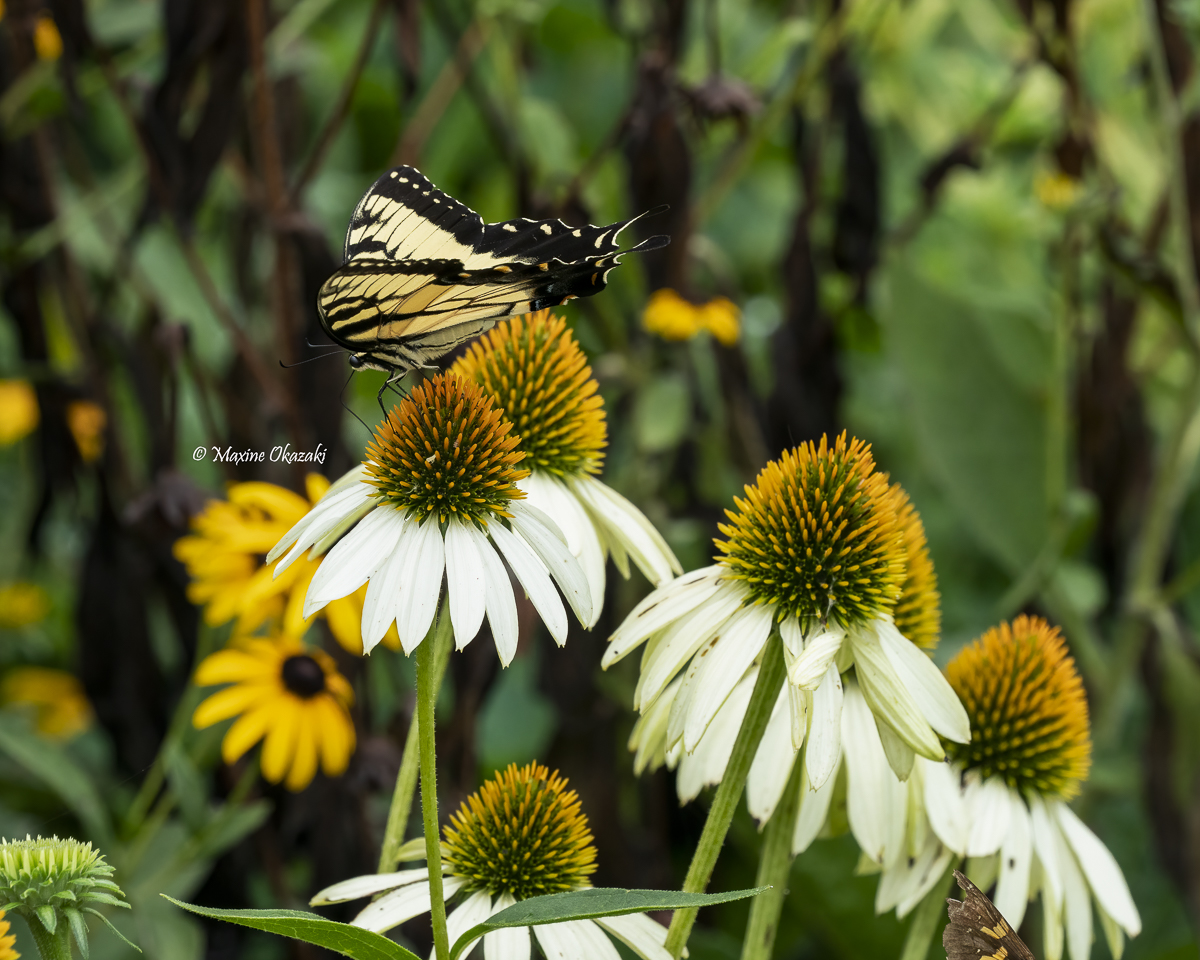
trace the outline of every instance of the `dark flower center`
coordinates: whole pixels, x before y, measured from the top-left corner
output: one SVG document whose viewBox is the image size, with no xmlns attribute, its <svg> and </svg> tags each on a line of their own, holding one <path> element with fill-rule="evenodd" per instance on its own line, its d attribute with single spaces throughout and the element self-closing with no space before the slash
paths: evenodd
<svg viewBox="0 0 1200 960">
<path fill-rule="evenodd" d="M 307 699 L 312 698 L 326 689 L 325 673 L 315 659 L 307 655 L 294 655 L 285 660 L 282 667 L 282 679 L 287 689 L 298 696 Z"/>
</svg>

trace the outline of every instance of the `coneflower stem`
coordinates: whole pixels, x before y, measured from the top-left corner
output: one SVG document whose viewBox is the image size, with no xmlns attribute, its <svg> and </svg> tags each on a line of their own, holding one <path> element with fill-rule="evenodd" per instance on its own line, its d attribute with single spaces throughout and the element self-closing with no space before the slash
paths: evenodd
<svg viewBox="0 0 1200 960">
<path fill-rule="evenodd" d="M 793 856 L 791 846 L 801 799 L 804 753 L 800 752 L 796 756 L 790 776 L 779 801 L 763 832 L 763 839 L 755 887 L 771 887 L 752 900 L 749 918 L 743 941 L 741 960 L 770 960 L 786 895 Z"/>
<path fill-rule="evenodd" d="M 686 892 L 704 892 L 710 879 L 742 792 L 753 759 L 766 727 L 785 677 L 782 643 L 776 630 L 768 640 L 750 701 L 724 774 L 718 787 L 702 833 L 682 888 Z M 675 911 L 665 943 L 666 950 L 678 960 L 688 939 L 698 912 L 698 908 L 688 908 Z"/>
<path fill-rule="evenodd" d="M 436 623 L 416 650 L 417 711 L 422 815 L 431 901 L 431 916 L 436 960 L 450 960 L 443 890 L 436 780 L 435 707 L 438 691 L 436 628 Z"/>
<path fill-rule="evenodd" d="M 42 960 L 72 960 L 69 938 L 69 924 L 60 914 L 56 930 L 52 935 L 35 915 L 27 915 L 23 913 L 26 917 L 27 923 L 40 956 Z"/>
<path fill-rule="evenodd" d="M 379 874 L 396 870 L 398 852 L 403 845 L 418 777 L 420 750 L 419 732 L 420 728 L 418 716 L 414 713 L 409 728 L 391 802 L 377 870 Z M 447 606 L 443 605 L 442 611 L 425 642 L 433 641 L 436 652 L 433 681 L 435 702 L 448 661 L 451 645 L 452 627 Z"/>
</svg>

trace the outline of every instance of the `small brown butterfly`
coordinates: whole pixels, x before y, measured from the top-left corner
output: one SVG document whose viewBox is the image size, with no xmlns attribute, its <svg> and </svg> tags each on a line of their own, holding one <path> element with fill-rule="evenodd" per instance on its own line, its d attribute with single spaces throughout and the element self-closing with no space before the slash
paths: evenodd
<svg viewBox="0 0 1200 960">
<path fill-rule="evenodd" d="M 996 908 L 989 898 L 956 869 L 954 876 L 959 886 L 965 893 L 964 901 L 947 900 L 950 923 L 943 933 L 943 946 L 947 954 L 947 960 L 1036 960 L 1033 954 Z"/>
</svg>

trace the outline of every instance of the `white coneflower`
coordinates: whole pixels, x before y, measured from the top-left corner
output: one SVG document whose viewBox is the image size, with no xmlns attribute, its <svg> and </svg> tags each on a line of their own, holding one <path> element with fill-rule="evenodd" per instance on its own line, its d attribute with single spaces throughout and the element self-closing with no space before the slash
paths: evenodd
<svg viewBox="0 0 1200 960">
<path fill-rule="evenodd" d="M 473 345 L 451 370 L 477 383 L 498 404 L 520 438 L 518 449 L 527 454 L 523 464 L 531 473 L 517 483 L 527 494 L 526 503 L 538 507 L 556 522 L 587 575 L 592 601 L 591 627 L 599 617 L 604 600 L 606 555 L 611 555 L 622 576 L 629 577 L 629 558 L 657 586 L 683 570 L 666 542 L 640 510 L 594 475 L 599 472 L 607 439 L 603 402 L 585 356 L 564 320 L 545 310 L 504 321 Z"/>
<path fill-rule="evenodd" d="M 279 559 L 276 575 L 311 548 L 313 556 L 328 550 L 307 591 L 303 613 L 306 618 L 319 608 L 368 584 L 361 622 L 363 649 L 369 653 L 395 622 L 403 649 L 408 654 L 422 642 L 434 620 L 444 575 L 457 648 L 462 648 L 477 635 L 486 612 L 500 658 L 506 666 L 516 653 L 517 609 L 506 560 L 558 644 L 566 642 L 567 618 L 555 582 L 582 623 L 592 621 L 592 598 L 583 572 L 553 520 L 526 502 L 516 482 L 524 477 L 511 425 L 479 387 L 457 376 L 444 373 L 414 388 L 379 426 L 364 465 L 345 475 L 268 553 L 268 563 Z"/>
<path fill-rule="evenodd" d="M 567 780 L 533 762 L 520 769 L 514 764 L 491 779 L 465 801 L 443 830 L 442 853 L 445 897 L 461 895 L 462 900 L 446 920 L 451 945 L 465 932 L 518 901 L 537 896 L 588 888 L 590 875 L 595 871 L 596 849 L 576 792 L 567 790 Z M 606 933 L 618 939 L 645 960 L 671 960 L 663 946 L 667 930 L 642 913 L 496 930 L 482 937 L 487 960 L 530 960 L 532 931 L 546 957 L 556 960 L 619 960 L 619 954 Z M 431 896 L 425 868 L 362 876 L 330 886 L 312 897 L 313 906 L 383 894 L 359 913 L 352 924 L 381 933 L 430 910 Z M 467 957 L 480 941 L 476 941 L 460 956 Z"/>
<path fill-rule="evenodd" d="M 602 664 L 609 666 L 647 640 L 633 706 L 643 713 L 631 740 L 640 767 L 656 761 L 680 764 L 679 791 L 683 800 L 721 778 L 745 710 L 755 665 L 773 629 L 779 630 L 789 673 L 749 775 L 748 799 L 755 816 L 769 817 L 790 774 L 793 758 L 805 738 L 806 796 L 829 784 L 843 754 L 871 734 L 898 776 L 907 776 L 915 753 L 937 760 L 945 755 L 938 735 L 960 742 L 969 740 L 968 718 L 949 684 L 913 639 L 928 645 L 938 622 L 923 605 L 908 603 L 908 570 L 919 571 L 918 582 L 933 581 L 922 534 L 915 550 L 911 508 L 901 490 L 876 471 L 867 445 L 843 435 L 833 443 L 805 444 L 767 465 L 721 530 L 728 539 L 717 544 L 723 554 L 715 565 L 680 577 L 648 596 L 614 633 Z M 847 696 L 861 697 L 871 729 L 860 732 L 843 713 Z M 850 730 L 855 743 L 842 743 Z"/>
<path fill-rule="evenodd" d="M 1139 915 L 1116 859 L 1067 804 L 1089 773 L 1091 747 L 1086 693 L 1059 631 L 1040 618 L 1023 616 L 990 630 L 954 658 L 947 667 L 948 677 L 971 717 L 973 738 L 968 745 L 950 745 L 948 763 L 918 761 L 909 784 L 909 855 L 883 871 L 876 902 L 879 913 L 894 908 L 901 916 L 911 910 L 944 874 L 949 865 L 968 856 L 974 882 L 984 890 L 995 881 L 995 905 L 1015 929 L 1022 923 L 1029 899 L 1042 895 L 1045 960 L 1061 960 L 1065 944 L 1072 960 L 1089 958 L 1093 936 L 1091 902 L 1094 898 L 1111 954 L 1120 958 L 1126 936 L 1136 936 L 1142 928 Z"/>
</svg>

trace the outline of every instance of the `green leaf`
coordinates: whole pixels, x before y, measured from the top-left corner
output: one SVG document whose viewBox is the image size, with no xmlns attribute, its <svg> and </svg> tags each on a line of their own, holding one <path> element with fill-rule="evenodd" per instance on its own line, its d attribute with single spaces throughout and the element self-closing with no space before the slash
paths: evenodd
<svg viewBox="0 0 1200 960">
<path fill-rule="evenodd" d="M 769 888 L 760 887 L 714 894 L 689 893 L 677 891 L 635 890 L 612 888 L 594 888 L 536 897 L 521 901 L 493 915 L 486 921 L 468 930 L 453 945 L 450 960 L 456 960 L 469 944 L 485 934 L 501 928 L 536 925 L 657 910 L 704 907 L 755 896 Z"/>
<path fill-rule="evenodd" d="M 382 935 L 360 928 L 330 920 L 309 912 L 288 910 L 225 910 L 205 908 L 183 902 L 162 894 L 165 899 L 186 910 L 202 916 L 218 919 L 313 944 L 357 960 L 421 960 L 417 956 Z"/>
</svg>

